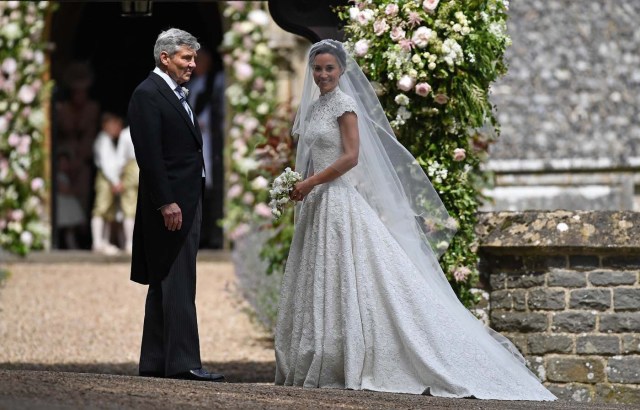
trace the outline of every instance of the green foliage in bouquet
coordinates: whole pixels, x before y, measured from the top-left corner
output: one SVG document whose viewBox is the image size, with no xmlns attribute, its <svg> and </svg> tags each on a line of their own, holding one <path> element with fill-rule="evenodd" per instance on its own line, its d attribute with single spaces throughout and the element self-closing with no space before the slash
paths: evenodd
<svg viewBox="0 0 640 410">
<path fill-rule="evenodd" d="M 337 10 L 348 38 L 346 45 L 369 79 L 381 102 L 400 142 L 416 157 L 440 195 L 451 216 L 458 220 L 460 228 L 440 262 L 452 286 L 464 304 L 471 307 L 477 300 L 471 289 L 477 281 L 477 239 L 474 233 L 476 214 L 482 198 L 481 190 L 489 180 L 479 167 L 486 158 L 488 146 L 499 134 L 499 128 L 489 96 L 491 83 L 507 72 L 503 54 L 510 43 L 506 30 L 508 0 L 423 0 L 355 0 L 353 5 Z"/>
<path fill-rule="evenodd" d="M 44 74 L 48 68 L 45 62 L 45 44 L 43 38 L 45 16 L 51 6 L 47 1 L 34 2 L 2 1 L 0 5 L 0 248 L 23 256 L 34 249 L 43 249 L 48 237 L 48 230 L 44 222 L 44 201 L 45 195 L 44 168 L 45 154 L 43 149 L 46 114 L 43 106 L 49 95 L 50 84 L 44 81 Z"/>
</svg>

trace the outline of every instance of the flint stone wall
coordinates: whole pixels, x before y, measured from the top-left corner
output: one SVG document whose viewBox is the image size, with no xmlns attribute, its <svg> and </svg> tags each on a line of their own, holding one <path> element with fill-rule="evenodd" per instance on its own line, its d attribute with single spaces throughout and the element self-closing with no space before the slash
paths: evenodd
<svg viewBox="0 0 640 410">
<path fill-rule="evenodd" d="M 503 134 L 490 149 L 490 159 L 486 166 L 496 174 L 496 189 L 487 192 L 496 200 L 485 207 L 486 211 L 541 209 L 639 210 L 640 164 L 640 33 L 637 23 L 640 19 L 640 0 L 603 0 L 595 2 L 568 0 L 532 0 L 528 1 L 511 1 L 507 25 L 513 44 L 507 51 L 508 73 L 492 87 L 492 101 L 496 106 Z"/>
<path fill-rule="evenodd" d="M 489 307 L 490 326 L 511 339 L 526 357 L 530 368 L 560 398 L 586 402 L 640 403 L 640 212 L 608 212 L 566 211 L 538 212 L 518 212 L 480 213 L 477 230 L 480 240 L 480 268 L 483 284 L 490 294 Z"/>
</svg>

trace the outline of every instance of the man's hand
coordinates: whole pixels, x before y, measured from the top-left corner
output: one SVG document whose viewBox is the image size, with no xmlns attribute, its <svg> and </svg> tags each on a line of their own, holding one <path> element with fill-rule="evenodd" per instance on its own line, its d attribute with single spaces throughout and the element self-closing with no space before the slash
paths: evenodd
<svg viewBox="0 0 640 410">
<path fill-rule="evenodd" d="M 168 230 L 173 231 L 180 230 L 182 226 L 182 212 L 179 206 L 175 203 L 171 203 L 162 207 L 160 210 L 163 216 L 165 226 Z"/>
</svg>

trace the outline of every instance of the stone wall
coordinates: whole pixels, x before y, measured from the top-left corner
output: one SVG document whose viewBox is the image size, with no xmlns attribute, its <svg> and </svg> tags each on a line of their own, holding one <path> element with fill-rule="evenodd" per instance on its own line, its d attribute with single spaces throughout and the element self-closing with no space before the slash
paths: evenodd
<svg viewBox="0 0 640 410">
<path fill-rule="evenodd" d="M 483 283 L 490 293 L 490 322 L 492 327 L 510 338 L 526 357 L 531 368 L 558 397 L 579 401 L 596 401 L 640 404 L 640 212 L 578 212 L 556 211 L 515 213 L 507 212 L 481 214 L 477 230 L 481 240 L 480 253 L 480 267 Z"/>
<path fill-rule="evenodd" d="M 486 206 L 486 210 L 568 209 L 640 210 L 633 200 L 638 197 L 634 188 L 640 186 L 640 92 L 640 32 L 636 27 L 640 17 L 640 0 L 603 0 L 595 2 L 568 0 L 510 1 L 508 28 L 513 43 L 506 53 L 510 71 L 492 87 L 492 99 L 497 109 L 503 133 L 490 150 L 489 168 L 496 173 L 497 189 L 490 192 L 496 201 Z"/>
</svg>

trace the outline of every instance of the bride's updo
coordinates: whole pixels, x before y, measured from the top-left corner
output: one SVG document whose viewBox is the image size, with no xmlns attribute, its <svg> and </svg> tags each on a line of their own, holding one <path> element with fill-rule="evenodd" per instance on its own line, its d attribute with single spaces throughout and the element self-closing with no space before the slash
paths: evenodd
<svg viewBox="0 0 640 410">
<path fill-rule="evenodd" d="M 334 56 L 338 62 L 341 68 L 341 71 L 344 72 L 346 68 L 347 64 L 347 56 L 341 42 L 334 40 L 327 39 L 316 43 L 313 45 L 309 53 L 309 66 L 312 65 L 317 55 L 324 54 L 330 54 Z"/>
</svg>

